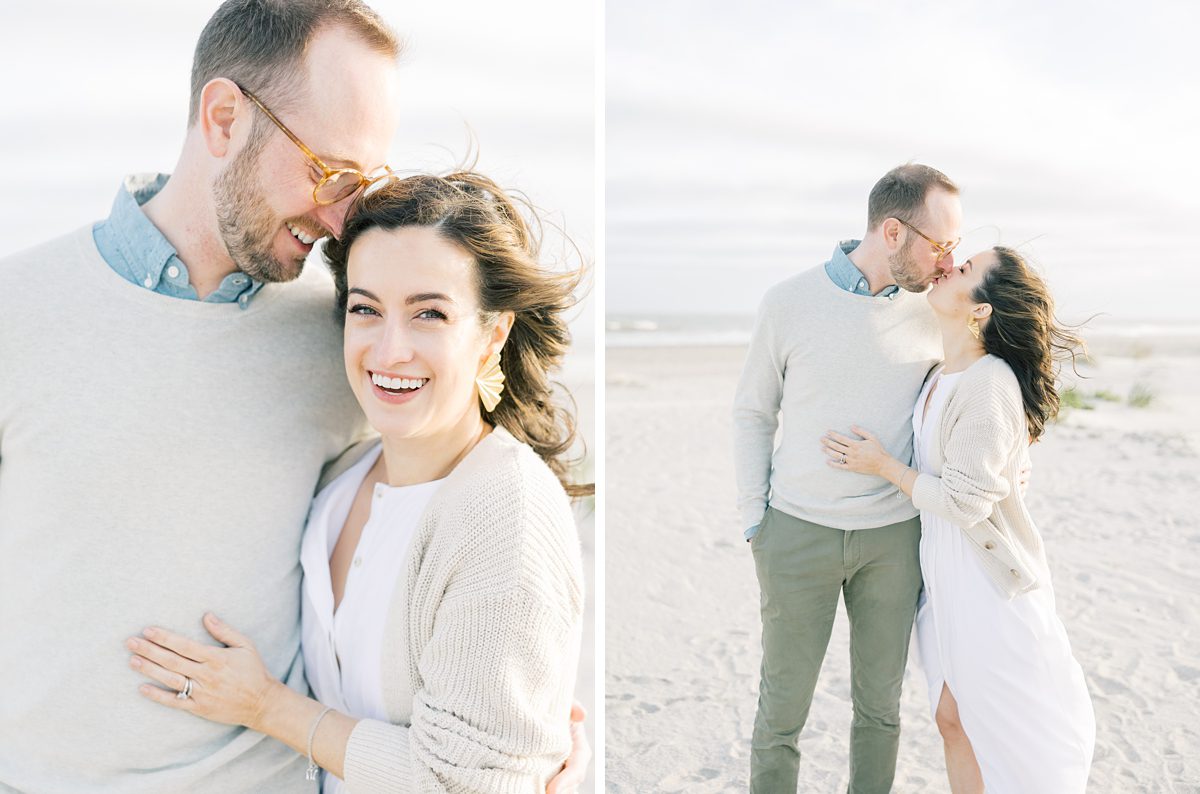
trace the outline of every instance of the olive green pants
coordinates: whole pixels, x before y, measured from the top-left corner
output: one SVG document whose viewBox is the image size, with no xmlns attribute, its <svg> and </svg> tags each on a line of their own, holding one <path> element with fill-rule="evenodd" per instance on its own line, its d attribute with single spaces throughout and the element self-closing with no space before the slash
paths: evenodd
<svg viewBox="0 0 1200 794">
<path fill-rule="evenodd" d="M 849 757 L 851 794 L 884 794 L 890 791 L 894 776 L 899 736 L 899 704 L 911 630 L 922 582 L 919 559 L 920 518 L 880 528 L 845 531 L 806 522 L 770 508 L 751 542 L 760 586 L 763 654 L 758 705 L 752 742 L 751 791 L 757 794 L 778 794 L 797 791 L 800 754 L 796 743 L 808 716 L 817 679 L 827 649 L 840 594 L 844 596 L 850 627 L 850 663 L 853 712 Z"/>
</svg>

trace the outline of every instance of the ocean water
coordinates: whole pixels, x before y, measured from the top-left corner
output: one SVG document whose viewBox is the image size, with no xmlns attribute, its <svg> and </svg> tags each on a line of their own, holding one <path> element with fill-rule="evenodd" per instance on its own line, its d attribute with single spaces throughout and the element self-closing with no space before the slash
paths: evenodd
<svg viewBox="0 0 1200 794">
<path fill-rule="evenodd" d="M 610 314 L 606 320 L 605 346 L 609 348 L 742 347 L 749 343 L 755 323 L 755 314 L 715 314 L 693 314 Z M 1121 351 L 1137 355 L 1144 355 L 1155 351 L 1194 354 L 1200 354 L 1200 322 L 1184 321 L 1172 322 L 1132 321 L 1103 316 L 1089 319 L 1078 330 L 1093 351 Z"/>
</svg>

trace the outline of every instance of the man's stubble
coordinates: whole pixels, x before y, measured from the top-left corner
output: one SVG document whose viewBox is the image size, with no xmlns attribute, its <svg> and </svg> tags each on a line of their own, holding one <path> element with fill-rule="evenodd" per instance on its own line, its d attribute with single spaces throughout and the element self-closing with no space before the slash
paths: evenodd
<svg viewBox="0 0 1200 794">
<path fill-rule="evenodd" d="M 273 240 L 282 224 L 265 201 L 259 175 L 258 162 L 267 141 L 267 130 L 259 128 L 257 120 L 250 138 L 243 149 L 217 178 L 213 187 L 215 207 L 220 235 L 230 257 L 238 268 L 253 279 L 263 282 L 284 282 L 296 279 L 302 271 L 306 256 L 298 253 L 289 263 L 280 263 L 273 254 Z"/>
<path fill-rule="evenodd" d="M 930 279 L 922 275 L 918 264 L 912 254 L 913 237 L 909 236 L 904 245 L 888 258 L 891 273 L 897 285 L 908 292 L 921 293 L 925 292 L 930 283 Z"/>
</svg>

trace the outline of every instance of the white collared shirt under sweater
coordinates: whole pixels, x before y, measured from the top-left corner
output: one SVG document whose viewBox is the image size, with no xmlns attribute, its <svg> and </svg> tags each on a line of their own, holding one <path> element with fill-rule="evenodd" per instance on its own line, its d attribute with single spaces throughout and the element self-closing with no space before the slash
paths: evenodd
<svg viewBox="0 0 1200 794">
<path fill-rule="evenodd" d="M 307 679 L 317 700 L 350 716 L 388 721 L 382 687 L 382 642 L 387 622 L 387 613 L 418 523 L 442 480 L 401 487 L 375 484 L 369 513 L 347 574 L 341 602 L 335 612 L 329 563 L 358 489 L 381 453 L 381 443 L 325 488 L 314 500 L 302 548 L 301 559 L 304 575 L 302 607 L 302 642 Z M 332 774 L 323 773 L 322 794 L 344 794 L 346 785 Z"/>
</svg>

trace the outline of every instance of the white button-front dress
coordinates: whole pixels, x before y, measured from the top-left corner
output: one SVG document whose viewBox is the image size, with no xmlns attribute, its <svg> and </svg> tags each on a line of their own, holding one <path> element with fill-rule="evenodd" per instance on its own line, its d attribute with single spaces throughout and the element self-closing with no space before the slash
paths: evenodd
<svg viewBox="0 0 1200 794">
<path fill-rule="evenodd" d="M 1093 753 L 1095 721 L 1082 670 L 1073 657 L 1064 626 L 1058 618 L 1048 571 L 1039 571 L 1040 587 L 1009 601 L 984 570 L 978 551 L 960 528 L 929 511 L 921 511 L 920 560 L 924 583 L 916 618 L 919 657 L 926 676 L 933 714 L 945 683 L 956 700 L 961 722 L 975 753 L 988 794 L 1071 794 L 1084 792 Z M 916 404 L 913 420 L 915 459 L 919 471 L 941 476 L 928 464 L 929 450 L 936 448 L 943 406 L 960 373 L 938 374 L 931 376 Z M 933 392 L 926 415 L 922 416 L 931 387 Z"/>
<path fill-rule="evenodd" d="M 444 480 L 399 487 L 377 484 L 373 492 L 369 517 L 363 528 L 347 576 L 342 598 L 335 613 L 329 560 L 350 511 L 356 492 L 381 453 L 380 444 L 322 490 L 312 505 L 300 553 L 304 574 L 302 606 L 302 644 L 306 675 L 317 700 L 350 716 L 389 722 L 382 691 L 382 641 L 393 593 L 417 526 L 427 504 Z M 341 794 L 346 790 L 342 780 L 323 772 L 322 794 Z"/>
</svg>

